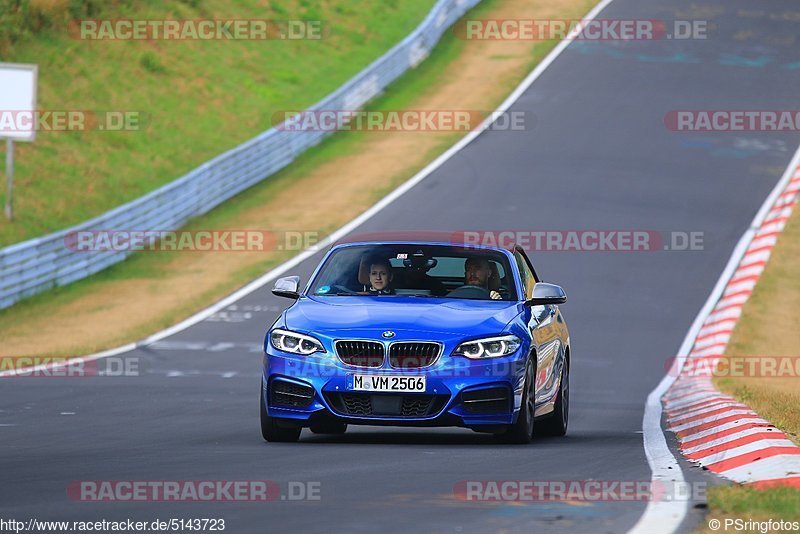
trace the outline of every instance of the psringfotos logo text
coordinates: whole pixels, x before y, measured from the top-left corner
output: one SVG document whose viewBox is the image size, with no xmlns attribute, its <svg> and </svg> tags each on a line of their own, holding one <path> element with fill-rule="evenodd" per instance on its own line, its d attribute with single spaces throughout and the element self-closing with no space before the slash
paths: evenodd
<svg viewBox="0 0 800 534">
<path fill-rule="evenodd" d="M 756 532 L 766 534 L 773 532 L 796 532 L 800 531 L 800 521 L 790 521 L 782 519 L 776 520 L 777 519 L 756 520 L 749 518 L 740 518 L 723 518 L 722 520 L 714 518 L 708 520 L 708 528 L 712 531 L 733 532 Z"/>
</svg>

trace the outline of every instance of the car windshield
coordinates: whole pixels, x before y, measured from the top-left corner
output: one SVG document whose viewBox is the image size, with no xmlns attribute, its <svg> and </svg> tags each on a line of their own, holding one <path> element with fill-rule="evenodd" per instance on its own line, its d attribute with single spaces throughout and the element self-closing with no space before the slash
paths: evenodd
<svg viewBox="0 0 800 534">
<path fill-rule="evenodd" d="M 398 244 L 377 244 L 348 246 L 334 250 L 320 270 L 313 282 L 309 294 L 316 296 L 339 296 L 343 295 L 437 297 L 485 300 L 516 300 L 516 289 L 507 258 L 504 254 L 498 251 L 440 245 Z"/>
</svg>

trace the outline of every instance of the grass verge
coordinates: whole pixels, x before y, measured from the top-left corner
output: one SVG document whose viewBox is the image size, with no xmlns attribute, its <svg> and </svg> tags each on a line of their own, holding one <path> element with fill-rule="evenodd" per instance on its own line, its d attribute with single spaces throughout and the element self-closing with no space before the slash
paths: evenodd
<svg viewBox="0 0 800 534">
<path fill-rule="evenodd" d="M 791 529 L 776 529 L 768 530 L 763 524 L 768 521 L 800 521 L 800 491 L 794 488 L 782 487 L 763 490 L 745 486 L 717 486 L 708 491 L 709 514 L 696 532 L 706 534 L 714 532 L 742 532 L 763 534 L 765 532 L 782 531 L 789 532 Z M 709 521 L 719 521 L 722 528 L 713 529 L 709 527 Z M 757 523 L 748 525 L 748 521 Z"/>
</svg>

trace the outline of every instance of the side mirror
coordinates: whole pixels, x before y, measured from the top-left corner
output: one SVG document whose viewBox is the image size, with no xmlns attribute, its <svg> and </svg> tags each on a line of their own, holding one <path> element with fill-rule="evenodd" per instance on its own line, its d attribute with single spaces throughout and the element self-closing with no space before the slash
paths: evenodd
<svg viewBox="0 0 800 534">
<path fill-rule="evenodd" d="M 534 285 L 533 294 L 532 298 L 526 301 L 526 305 L 530 306 L 543 305 L 548 305 L 561 304 L 566 302 L 567 298 L 563 288 L 557 285 L 548 283 L 541 282 Z"/>
<path fill-rule="evenodd" d="M 273 295 L 294 299 L 299 299 L 299 292 L 300 276 L 289 276 L 280 278 L 275 282 L 272 291 Z"/>
</svg>

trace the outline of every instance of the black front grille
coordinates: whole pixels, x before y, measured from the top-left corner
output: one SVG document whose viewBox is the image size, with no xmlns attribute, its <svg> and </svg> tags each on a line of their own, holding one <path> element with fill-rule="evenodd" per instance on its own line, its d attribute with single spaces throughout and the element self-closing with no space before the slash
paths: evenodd
<svg viewBox="0 0 800 534">
<path fill-rule="evenodd" d="M 297 384 L 281 380 L 273 380 L 270 389 L 270 405 L 277 405 L 295 407 L 305 407 L 310 405 L 313 401 L 314 395 L 314 391 L 312 387 Z"/>
<path fill-rule="evenodd" d="M 442 410 L 448 398 L 446 395 L 376 395 L 365 393 L 329 393 L 327 397 L 334 410 L 345 415 L 356 416 L 390 416 L 416 418 L 431 416 Z"/>
<path fill-rule="evenodd" d="M 401 408 L 401 415 L 405 417 L 423 417 L 429 414 L 431 406 L 435 397 L 426 395 L 425 397 L 404 397 Z"/>
<path fill-rule="evenodd" d="M 407 369 L 412 368 L 426 367 L 434 363 L 439 354 L 441 346 L 437 343 L 427 342 L 398 342 L 391 344 L 389 350 L 389 356 L 391 367 Z"/>
<path fill-rule="evenodd" d="M 337 354 L 342 362 L 349 365 L 365 367 L 379 367 L 383 364 L 384 358 L 384 347 L 382 343 L 377 342 L 353 340 L 342 340 L 335 343 Z"/>
<path fill-rule="evenodd" d="M 344 404 L 345 410 L 346 413 L 352 415 L 373 415 L 373 410 L 370 396 L 364 395 L 348 395 L 346 394 L 341 396 Z"/>
<path fill-rule="evenodd" d="M 462 404 L 467 411 L 474 413 L 505 413 L 510 411 L 511 402 L 510 389 L 503 387 L 489 388 L 462 391 L 461 398 Z"/>
</svg>

